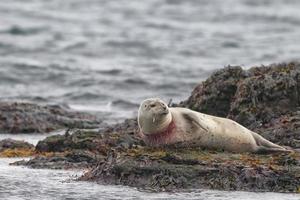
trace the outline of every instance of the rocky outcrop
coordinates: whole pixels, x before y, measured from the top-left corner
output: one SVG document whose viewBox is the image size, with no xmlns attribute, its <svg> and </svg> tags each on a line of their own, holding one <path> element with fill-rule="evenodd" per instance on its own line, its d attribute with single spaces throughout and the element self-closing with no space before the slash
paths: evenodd
<svg viewBox="0 0 300 200">
<path fill-rule="evenodd" d="M 93 166 L 96 165 L 99 160 L 104 159 L 104 156 L 95 153 L 87 150 L 83 150 L 82 149 L 78 150 L 75 150 L 63 152 L 58 153 L 58 152 L 47 153 L 41 154 L 37 154 L 33 159 L 27 160 L 23 160 L 12 163 L 11 165 L 19 165 L 26 166 L 32 168 L 45 169 L 43 168 L 50 169 L 85 169 Z"/>
<path fill-rule="evenodd" d="M 227 67 L 215 73 L 205 81 L 199 84 L 194 90 L 191 95 L 187 100 L 180 103 L 180 106 L 186 107 L 209 114 L 230 118 L 236 121 L 250 129 L 259 133 L 269 140 L 276 143 L 296 148 L 300 148 L 300 80 L 300 63 L 289 63 L 287 64 L 275 64 L 268 66 L 254 67 L 248 70 L 243 70 L 239 67 Z"/>
<path fill-rule="evenodd" d="M 13 163 L 13 165 L 24 165 L 33 168 L 67 169 L 72 168 L 79 168 L 90 167 L 97 164 L 97 163 L 105 158 L 112 149 L 120 151 L 131 148 L 136 145 L 143 145 L 143 142 L 135 135 L 137 128 L 137 120 L 129 119 L 123 123 L 112 126 L 102 127 L 101 131 L 95 130 L 87 130 L 79 129 L 69 130 L 63 135 L 56 135 L 50 136 L 43 140 L 38 142 L 35 148 L 36 157 L 28 161 L 23 160 Z"/>
<path fill-rule="evenodd" d="M 30 156 L 34 154 L 34 145 L 24 141 L 15 140 L 11 139 L 3 139 L 5 140 L 0 140 L 0 157 L 15 157 L 26 156 Z"/>
<path fill-rule="evenodd" d="M 200 149 L 151 149 L 142 147 L 129 150 L 125 152 L 114 151 L 110 154 L 94 168 L 79 179 L 87 181 L 95 181 L 102 184 L 119 184 L 137 187 L 144 189 L 155 191 L 172 191 L 188 189 L 209 189 L 232 190 L 261 191 L 288 192 L 298 192 L 300 181 L 300 158 L 299 154 L 282 155 L 270 155 L 266 156 L 260 155 L 223 153 L 217 152 L 204 151 Z"/>
<path fill-rule="evenodd" d="M 30 103 L 4 102 L 0 102 L 0 133 L 45 133 L 50 132 L 54 130 L 65 128 L 94 128 L 98 127 L 101 122 L 95 116 L 88 114 L 73 111 L 69 109 L 58 106 L 43 106 Z"/>
<path fill-rule="evenodd" d="M 122 123 L 111 126 L 104 127 L 100 130 L 89 130 L 75 129 L 71 131 L 67 131 L 64 135 L 56 135 L 48 137 L 43 140 L 38 142 L 36 146 L 36 151 L 41 152 L 61 152 L 68 151 L 76 149 L 82 149 L 97 152 L 101 152 L 105 154 L 112 148 L 129 148 L 135 144 L 142 144 L 142 142 L 135 133 L 137 132 L 137 121 L 133 119 L 128 119 L 123 123 Z"/>
<path fill-rule="evenodd" d="M 175 146 L 160 148 L 147 147 L 137 134 L 138 130 L 136 120 L 132 119 L 119 124 L 104 128 L 98 131 L 76 130 L 69 132 L 62 136 L 52 136 L 38 143 L 35 150 L 40 154 L 49 154 L 43 158 L 38 156 L 32 160 L 23 164 L 33 167 L 44 167 L 55 166 L 55 160 L 58 154 L 63 155 L 59 163 L 60 168 L 82 159 L 91 163 L 92 169 L 81 177 L 80 180 L 87 181 L 95 181 L 102 184 L 119 184 L 137 187 L 144 189 L 156 191 L 169 191 L 191 189 L 201 189 L 205 188 L 227 190 L 266 191 L 283 192 L 300 192 L 300 155 L 297 149 L 294 153 L 284 154 L 258 155 L 245 153 L 241 154 L 234 154 L 226 152 L 209 151 L 197 148 L 179 148 Z M 215 73 L 209 78 L 197 86 L 188 100 L 181 102 L 179 105 L 209 114 L 232 118 L 247 127 L 258 132 L 271 141 L 283 145 L 287 145 L 295 149 L 299 148 L 300 140 L 300 113 L 298 109 L 299 100 L 298 96 L 299 92 L 298 86 L 299 82 L 300 67 L 299 63 L 290 63 L 269 66 L 255 67 L 248 70 L 243 70 L 239 67 L 227 67 Z M 84 157 L 80 156 L 82 151 L 85 151 Z M 72 151 L 72 156 L 66 156 Z"/>
<path fill-rule="evenodd" d="M 238 85 L 239 81 L 245 78 L 248 74 L 241 67 L 237 66 L 230 66 L 223 69 L 219 70 L 214 73 L 205 81 L 196 86 L 191 95 L 185 102 L 181 102 L 179 106 L 187 107 L 193 110 L 213 115 L 222 117 L 226 117 L 231 107 L 231 103 L 235 95 Z"/>
</svg>

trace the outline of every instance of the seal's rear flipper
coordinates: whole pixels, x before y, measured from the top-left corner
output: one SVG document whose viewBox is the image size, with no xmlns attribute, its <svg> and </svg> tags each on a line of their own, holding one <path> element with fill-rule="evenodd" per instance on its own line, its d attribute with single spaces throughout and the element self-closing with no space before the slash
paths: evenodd
<svg viewBox="0 0 300 200">
<path fill-rule="evenodd" d="M 254 132 L 252 132 L 252 136 L 253 136 L 257 145 L 257 146 L 262 147 L 264 147 L 272 149 L 279 149 L 286 150 L 285 148 L 279 145 L 273 143 L 267 140 L 258 134 Z"/>
<path fill-rule="evenodd" d="M 254 138 L 257 145 L 257 149 L 255 153 L 263 154 L 272 153 L 290 153 L 294 151 L 292 149 L 288 149 L 281 146 L 273 143 L 267 140 L 258 134 L 254 132 L 252 132 L 252 134 Z"/>
<path fill-rule="evenodd" d="M 270 147 L 259 146 L 256 151 L 255 153 L 259 154 L 263 154 L 276 153 L 290 153 L 294 152 L 292 150 L 288 150 L 283 148 L 284 149 L 278 148 L 268 148 Z"/>
<path fill-rule="evenodd" d="M 300 153 L 300 148 L 296 148 L 298 149 L 294 149 L 294 151 Z"/>
</svg>

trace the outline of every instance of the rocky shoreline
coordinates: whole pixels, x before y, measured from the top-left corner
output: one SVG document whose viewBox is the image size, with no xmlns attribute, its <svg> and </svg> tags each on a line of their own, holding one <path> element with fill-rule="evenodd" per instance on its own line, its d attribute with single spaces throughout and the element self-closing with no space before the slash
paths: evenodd
<svg viewBox="0 0 300 200">
<path fill-rule="evenodd" d="M 11 133 L 15 134 L 20 133 L 47 133 L 56 130 L 66 128 L 97 128 L 101 124 L 101 120 L 94 116 L 88 113 L 76 112 L 58 105 L 37 105 L 32 103 L 18 102 L 8 102 L 4 101 L 0 103 L 0 133 Z"/>
<path fill-rule="evenodd" d="M 191 189 L 210 189 L 256 191 L 291 192 L 300 192 L 300 119 L 300 63 L 288 63 L 286 64 L 275 64 L 268 66 L 254 67 L 248 70 L 244 70 L 240 67 L 226 67 L 216 72 L 194 89 L 190 97 L 181 103 L 172 105 L 185 107 L 208 114 L 230 118 L 255 131 L 274 143 L 295 148 L 295 153 L 285 154 L 257 155 L 253 154 L 234 154 L 226 152 L 218 152 L 195 148 L 190 149 L 171 146 L 160 148 L 151 148 L 146 146 L 138 136 L 138 128 L 136 119 L 127 119 L 122 123 L 111 126 L 102 125 L 91 117 L 74 118 L 70 114 L 62 113 L 67 117 L 46 117 L 29 109 L 21 110 L 11 102 L 9 106 L 9 113 L 6 106 L 1 107 L 0 131 L 23 132 L 47 132 L 55 127 L 61 128 L 63 127 L 74 128 L 70 131 L 66 131 L 65 135 L 59 135 L 51 136 L 39 142 L 34 149 L 35 156 L 30 161 L 18 161 L 13 165 L 24 165 L 34 168 L 68 169 L 73 168 L 89 168 L 91 169 L 78 180 L 93 181 L 103 184 L 119 184 L 131 186 L 153 191 L 179 191 Z M 102 127 L 98 130 L 89 130 L 85 128 L 91 128 Z M 39 119 L 48 119 L 46 125 Z M 9 124 L 15 115 L 18 119 Z M 32 126 L 32 121 L 37 122 L 38 126 Z M 60 112 L 54 112 L 54 116 L 58 114 L 62 116 Z M 3 119 L 4 111 L 8 112 Z M 33 118 L 28 119 L 28 113 Z M 49 121 L 54 123 L 48 126 Z"/>
</svg>

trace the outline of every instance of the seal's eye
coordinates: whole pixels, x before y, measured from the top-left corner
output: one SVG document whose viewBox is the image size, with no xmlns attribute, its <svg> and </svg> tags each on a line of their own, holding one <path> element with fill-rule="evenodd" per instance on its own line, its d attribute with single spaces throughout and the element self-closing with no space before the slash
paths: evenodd
<svg viewBox="0 0 300 200">
<path fill-rule="evenodd" d="M 160 104 L 164 110 L 165 108 L 166 110 L 167 106 L 165 104 L 161 103 Z"/>
<path fill-rule="evenodd" d="M 156 106 L 155 104 L 151 104 L 150 107 L 152 108 Z"/>
</svg>

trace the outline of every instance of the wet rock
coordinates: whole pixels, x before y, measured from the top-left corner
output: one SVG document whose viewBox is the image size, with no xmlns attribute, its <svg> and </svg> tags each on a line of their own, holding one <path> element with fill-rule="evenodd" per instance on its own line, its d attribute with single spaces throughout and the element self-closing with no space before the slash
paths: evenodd
<svg viewBox="0 0 300 200">
<path fill-rule="evenodd" d="M 50 169 L 78 169 L 85 168 L 85 169 L 97 164 L 98 160 L 103 159 L 103 156 L 97 154 L 87 150 L 73 150 L 75 151 L 59 153 L 55 153 L 43 155 L 39 155 L 29 160 L 23 160 L 12 163 L 11 164 L 11 165 L 15 165 L 20 166 L 20 165 L 25 166 L 32 168 L 39 169 L 45 169 L 43 168 Z"/>
<path fill-rule="evenodd" d="M 88 167 L 104 159 L 109 151 L 113 149 L 120 151 L 130 148 L 134 146 L 144 144 L 136 135 L 137 123 L 135 119 L 129 119 L 122 123 L 112 126 L 102 127 L 102 130 L 91 130 L 77 129 L 69 130 L 63 135 L 56 135 L 50 136 L 41 141 L 39 141 L 35 148 L 36 155 L 33 159 L 20 161 L 12 164 L 19 165 L 24 165 L 33 168 L 43 168 L 60 169 Z"/>
<path fill-rule="evenodd" d="M 34 145 L 24 141 L 15 140 L 11 139 L 5 139 L 0 141 L 0 157 L 17 157 L 30 156 L 34 154 Z"/>
<path fill-rule="evenodd" d="M 123 123 L 118 124 L 111 126 L 104 127 L 100 130 L 91 130 L 75 129 L 68 131 L 63 135 L 56 135 L 50 136 L 43 140 L 38 142 L 35 149 L 39 152 L 62 152 L 71 150 L 76 149 L 84 149 L 92 151 L 102 152 L 103 153 L 107 151 L 107 149 L 114 147 L 115 148 L 127 148 L 133 145 L 142 143 L 135 133 L 137 132 L 137 121 L 134 119 L 128 119 Z"/>
<path fill-rule="evenodd" d="M 0 151 L 3 151 L 7 149 L 29 149 L 34 148 L 34 145 L 31 144 L 27 142 L 18 140 L 8 139 L 3 139 L 5 140 L 0 140 Z"/>
<path fill-rule="evenodd" d="M 67 133 L 63 135 L 56 135 L 50 136 L 43 140 L 38 142 L 36 146 L 36 150 L 39 152 L 62 152 L 74 149 L 91 149 L 91 150 L 95 148 L 96 142 L 97 137 L 101 137 L 97 131 L 90 130 L 74 130 L 74 131 L 71 135 L 68 131 Z"/>
<path fill-rule="evenodd" d="M 96 128 L 99 126 L 100 122 L 95 116 L 88 114 L 77 112 L 58 106 L 43 106 L 30 103 L 22 103 L 0 102 L 0 132 L 11 133 L 45 133 L 50 132 L 54 130 L 65 128 Z"/>
<path fill-rule="evenodd" d="M 297 192 L 300 182 L 299 176 L 300 174 L 300 167 L 299 163 L 292 162 L 286 165 L 282 165 L 281 160 L 284 155 L 273 155 L 269 156 L 245 154 L 237 154 L 209 152 L 192 149 L 187 150 L 157 149 L 145 149 L 132 149 L 126 152 L 113 152 L 109 156 L 90 171 L 80 178 L 80 180 L 87 181 L 95 181 L 102 184 L 119 184 L 132 186 L 148 190 L 157 191 L 172 191 L 188 189 L 201 189 L 205 188 L 209 189 L 232 190 L 261 191 L 288 192 Z M 287 160 L 293 159 L 300 160 L 300 154 L 285 155 Z"/>
</svg>

